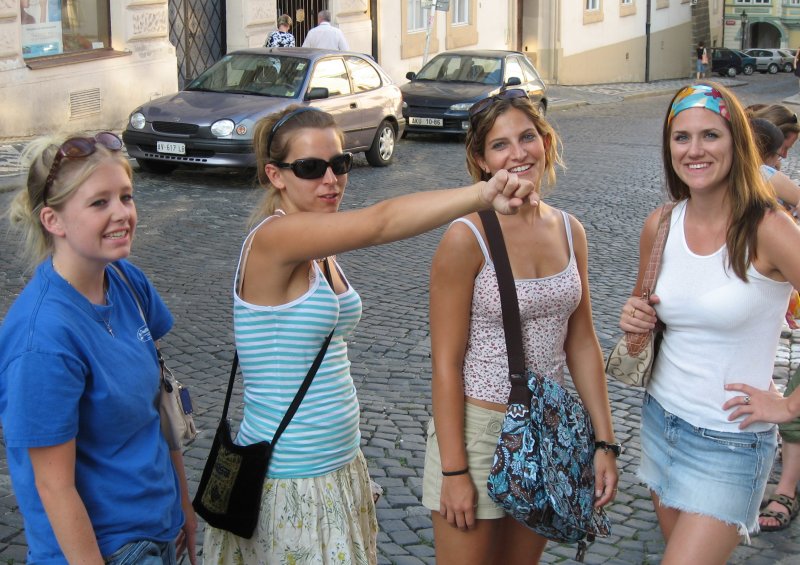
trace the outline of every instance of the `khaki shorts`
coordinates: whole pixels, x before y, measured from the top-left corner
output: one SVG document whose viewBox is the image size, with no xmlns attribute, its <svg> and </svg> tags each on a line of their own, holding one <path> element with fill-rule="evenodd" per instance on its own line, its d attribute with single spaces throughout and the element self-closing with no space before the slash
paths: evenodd
<svg viewBox="0 0 800 565">
<path fill-rule="evenodd" d="M 493 502 L 488 496 L 487 481 L 505 414 L 466 403 L 465 408 L 465 438 L 470 475 L 478 493 L 478 505 L 476 512 L 476 519 L 499 519 L 505 516 L 504 510 Z M 440 496 L 443 477 L 437 436 L 433 419 L 430 420 L 427 433 L 427 443 L 424 472 L 422 504 L 433 512 L 440 511 Z"/>
</svg>

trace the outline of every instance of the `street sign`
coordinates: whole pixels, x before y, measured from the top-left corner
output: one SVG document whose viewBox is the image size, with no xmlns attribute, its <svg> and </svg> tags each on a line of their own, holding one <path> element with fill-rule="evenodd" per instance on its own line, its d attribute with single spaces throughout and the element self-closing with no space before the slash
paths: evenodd
<svg viewBox="0 0 800 565">
<path fill-rule="evenodd" d="M 449 10 L 449 8 L 450 0 L 437 0 L 435 9 L 438 11 L 442 11 L 445 12 Z"/>
<path fill-rule="evenodd" d="M 725 20 L 725 25 L 728 26 L 733 26 L 737 24 L 736 20 L 728 19 L 729 20 Z"/>
</svg>

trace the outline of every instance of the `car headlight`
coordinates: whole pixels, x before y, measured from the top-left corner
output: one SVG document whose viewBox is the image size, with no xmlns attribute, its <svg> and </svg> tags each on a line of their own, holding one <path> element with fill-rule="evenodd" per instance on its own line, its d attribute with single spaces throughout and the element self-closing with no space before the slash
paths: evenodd
<svg viewBox="0 0 800 565">
<path fill-rule="evenodd" d="M 233 121 L 228 119 L 224 119 L 213 123 L 210 129 L 211 133 L 217 137 L 223 137 L 230 136 L 234 129 L 235 125 Z"/>
<path fill-rule="evenodd" d="M 130 126 L 134 129 L 140 130 L 144 128 L 146 124 L 146 120 L 144 116 L 141 112 L 135 112 L 130 116 L 129 120 Z"/>
<path fill-rule="evenodd" d="M 402 109 L 407 110 L 408 108 L 408 103 L 404 101 L 402 103 Z"/>
<path fill-rule="evenodd" d="M 448 108 L 452 111 L 467 111 L 472 107 L 474 103 L 472 102 L 465 102 L 463 103 L 458 103 L 453 105 Z"/>
</svg>

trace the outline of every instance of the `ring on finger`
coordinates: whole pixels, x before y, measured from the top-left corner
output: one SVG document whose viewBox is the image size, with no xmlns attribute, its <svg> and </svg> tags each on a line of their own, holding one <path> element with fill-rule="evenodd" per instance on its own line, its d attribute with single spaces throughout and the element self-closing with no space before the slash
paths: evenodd
<svg viewBox="0 0 800 565">
<path fill-rule="evenodd" d="M 636 318 L 636 314 L 637 310 L 635 307 L 632 307 L 630 312 L 630 316 L 633 318 Z"/>
<path fill-rule="evenodd" d="M 745 395 L 747 396 L 744 396 L 743 402 L 745 405 L 749 405 L 751 401 L 751 397 L 749 395 Z"/>
</svg>

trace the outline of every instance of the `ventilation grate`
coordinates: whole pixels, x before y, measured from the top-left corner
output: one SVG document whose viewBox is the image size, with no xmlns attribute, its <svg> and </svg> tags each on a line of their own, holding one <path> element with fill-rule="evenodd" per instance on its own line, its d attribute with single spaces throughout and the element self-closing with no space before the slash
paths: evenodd
<svg viewBox="0 0 800 565">
<path fill-rule="evenodd" d="M 76 119 L 88 116 L 101 113 L 102 107 L 101 93 L 99 88 L 69 92 L 69 119 Z"/>
</svg>

